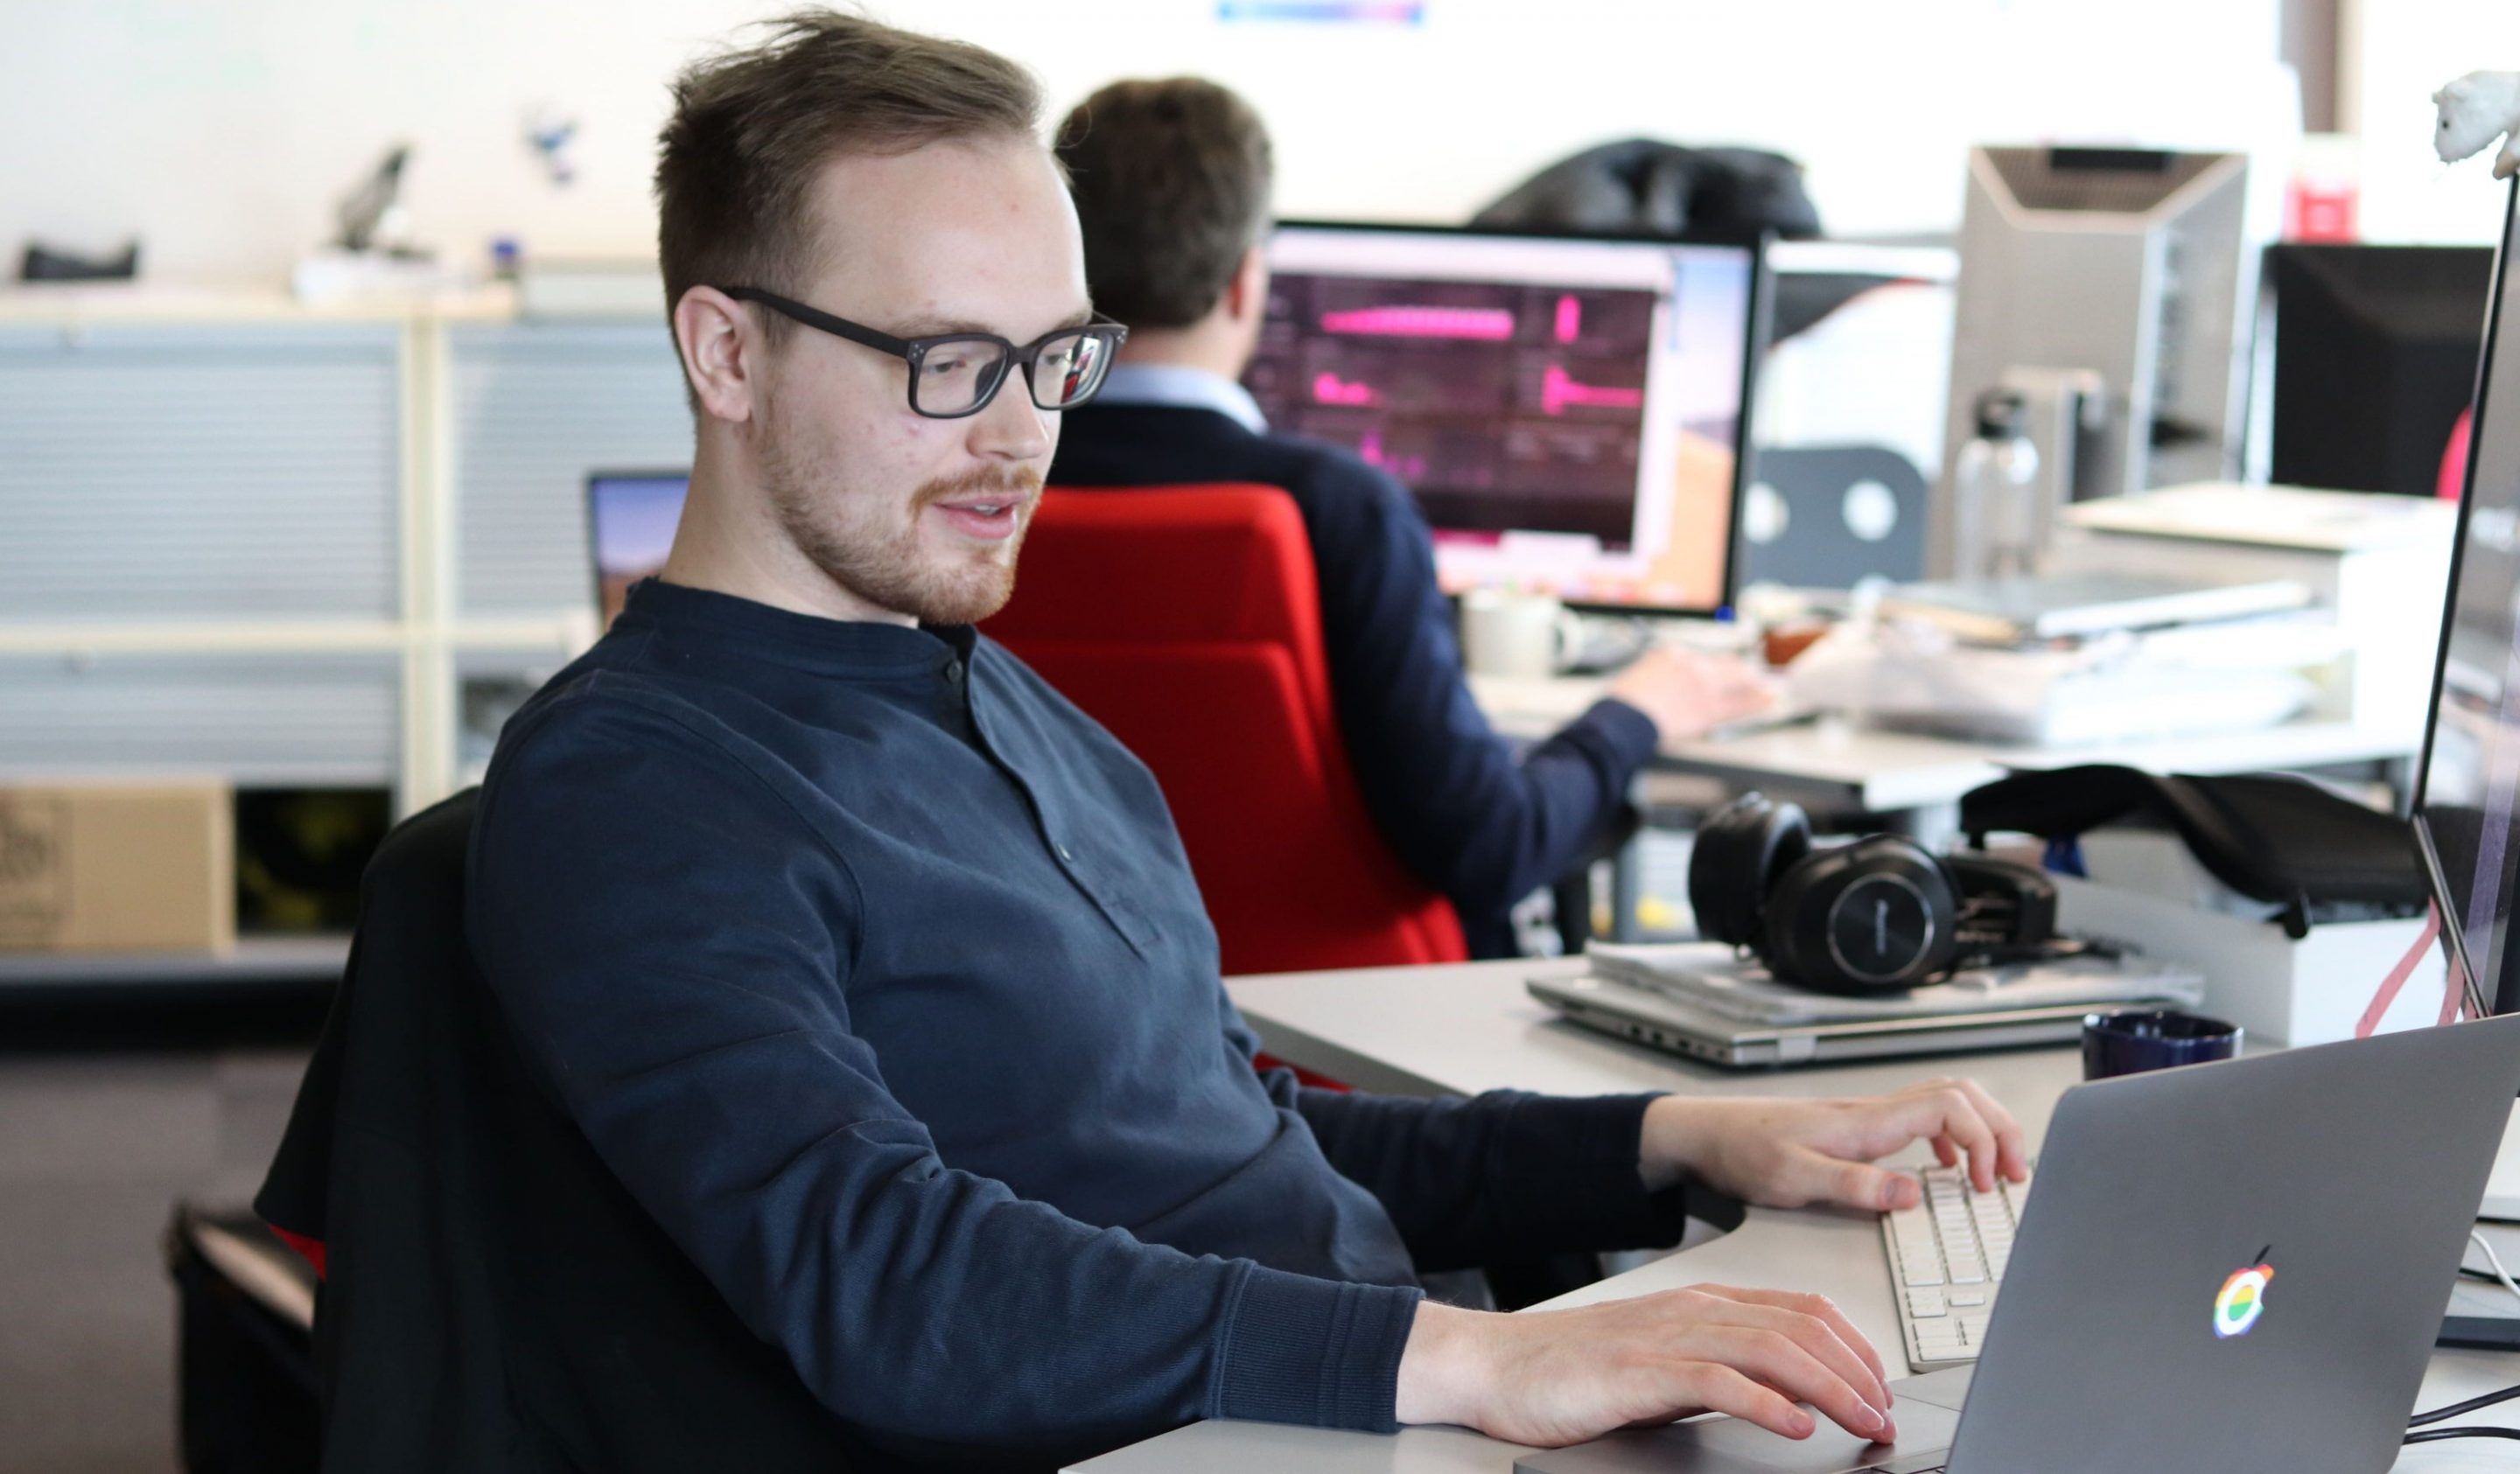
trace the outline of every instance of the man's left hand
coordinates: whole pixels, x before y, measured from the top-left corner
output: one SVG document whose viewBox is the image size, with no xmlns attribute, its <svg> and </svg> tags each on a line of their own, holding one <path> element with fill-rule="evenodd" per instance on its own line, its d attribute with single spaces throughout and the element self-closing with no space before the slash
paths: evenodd
<svg viewBox="0 0 2520 1474">
<path fill-rule="evenodd" d="M 1771 1207 L 1835 1206 L 1876 1212 L 1915 1207 L 1922 1199 L 1916 1178 L 1871 1164 L 1922 1139 L 1944 1166 L 1965 1165 L 1976 1191 L 1993 1191 L 1999 1177 L 2019 1183 L 2028 1177 L 2026 1137 L 2017 1122 L 1973 1080 L 1943 1078 L 1878 1096 L 1837 1099 L 1663 1097 L 1648 1104 L 1643 1123 L 1640 1170 L 1648 1188 L 1668 1186 L 1685 1174 L 1748 1203 Z"/>
</svg>

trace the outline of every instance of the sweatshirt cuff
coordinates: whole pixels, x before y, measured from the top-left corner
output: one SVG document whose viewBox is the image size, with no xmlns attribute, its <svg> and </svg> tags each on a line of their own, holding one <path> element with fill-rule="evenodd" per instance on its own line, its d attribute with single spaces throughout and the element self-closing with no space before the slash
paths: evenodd
<svg viewBox="0 0 2520 1474">
<path fill-rule="evenodd" d="M 1628 703 L 1613 697 L 1605 697 L 1594 703 L 1576 725 L 1576 729 L 1588 729 L 1596 734 L 1614 759 L 1622 776 L 1631 775 L 1657 754 L 1660 731 L 1650 717 Z"/>
<path fill-rule="evenodd" d="M 1666 1247 L 1680 1239 L 1690 1217 L 1729 1228 L 1740 1221 L 1740 1205 L 1686 1177 L 1665 1190 L 1647 1191 L 1639 1170 L 1643 1113 L 1656 1094 L 1584 1097 L 1525 1096 L 1516 1101 L 1498 1135 L 1490 1181 L 1513 1183 L 1512 1198 L 1524 1215 L 1517 1236 L 1552 1252 Z"/>
<path fill-rule="evenodd" d="M 1211 1416 L 1387 1433 L 1396 1431 L 1395 1405 L 1397 1370 L 1422 1292 L 1416 1288 L 1338 1282 L 1255 1266 L 1244 1279 L 1222 1337 L 1221 1360 Z"/>
</svg>

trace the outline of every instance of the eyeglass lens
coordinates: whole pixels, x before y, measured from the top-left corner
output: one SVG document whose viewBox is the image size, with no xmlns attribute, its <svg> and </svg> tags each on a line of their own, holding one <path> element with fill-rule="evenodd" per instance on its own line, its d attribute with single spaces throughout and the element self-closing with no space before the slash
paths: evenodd
<svg viewBox="0 0 2520 1474">
<path fill-rule="evenodd" d="M 1010 369 L 1012 354 L 996 341 L 979 338 L 955 338 L 929 344 L 918 362 L 912 383 L 914 408 L 932 417 L 967 414 L 992 397 Z M 1106 337 L 1081 331 L 1053 336 L 1042 344 L 1030 375 L 1035 405 L 1045 410 L 1061 410 L 1082 402 L 1098 388 L 1107 369 L 1112 350 Z"/>
</svg>

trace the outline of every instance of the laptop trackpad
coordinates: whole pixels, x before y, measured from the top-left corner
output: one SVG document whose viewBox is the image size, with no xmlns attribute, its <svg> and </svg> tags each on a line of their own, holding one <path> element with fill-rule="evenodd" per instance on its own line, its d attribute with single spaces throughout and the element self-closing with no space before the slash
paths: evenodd
<svg viewBox="0 0 2520 1474">
<path fill-rule="evenodd" d="M 1957 1434 L 1958 1412 L 1903 1396 L 1893 1408 L 1901 1436 L 1895 1447 L 1868 1444 L 1822 1419 L 1820 1430 L 1806 1441 L 1787 1440 L 1748 1422 L 1731 1418 L 1713 1418 L 1660 1428 L 1618 1433 L 1580 1447 L 1524 1456 L 1513 1465 L 1518 1474 L 1839 1474 L 1949 1449 Z"/>
</svg>

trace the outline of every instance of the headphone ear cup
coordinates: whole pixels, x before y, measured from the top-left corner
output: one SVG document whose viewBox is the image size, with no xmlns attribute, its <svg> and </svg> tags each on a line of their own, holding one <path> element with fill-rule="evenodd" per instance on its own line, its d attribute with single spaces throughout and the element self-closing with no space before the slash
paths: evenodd
<svg viewBox="0 0 2520 1474">
<path fill-rule="evenodd" d="M 1700 935 L 1707 940 L 1756 948 L 1764 941 L 1761 919 L 1776 879 L 1812 851 L 1812 828 L 1806 813 L 1796 805 L 1776 803 L 1752 791 L 1704 819 L 1693 841 L 1688 891 Z"/>
<path fill-rule="evenodd" d="M 1777 978 L 1822 992 L 1859 996 L 1898 992 L 1920 984 L 1949 967 L 1958 954 L 1958 887 L 1938 856 L 1898 835 L 1875 835 L 1816 855 L 1789 871 L 1778 882 L 1765 916 L 1766 958 Z"/>
</svg>

